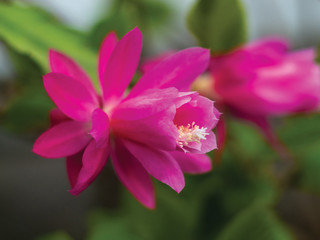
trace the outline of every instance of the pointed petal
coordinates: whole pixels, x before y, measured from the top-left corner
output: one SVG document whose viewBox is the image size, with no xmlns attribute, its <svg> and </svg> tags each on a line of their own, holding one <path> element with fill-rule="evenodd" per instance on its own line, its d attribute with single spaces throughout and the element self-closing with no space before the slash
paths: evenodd
<svg viewBox="0 0 320 240">
<path fill-rule="evenodd" d="M 51 127 L 56 125 L 64 121 L 71 120 L 70 118 L 65 115 L 62 111 L 57 108 L 54 109 L 53 109 L 49 112 L 49 116 Z"/>
<path fill-rule="evenodd" d="M 205 173 L 211 170 L 212 168 L 211 160 L 207 155 L 203 154 L 193 154 L 177 151 L 171 153 L 175 160 L 177 161 L 181 168 L 183 172 L 192 174 L 196 174 Z"/>
<path fill-rule="evenodd" d="M 151 209 L 155 207 L 155 196 L 154 187 L 150 177 L 146 171 L 142 166 L 138 160 L 126 149 L 120 141 L 116 141 L 115 148 L 111 152 L 111 159 L 116 173 L 122 183 L 137 200 L 147 207 Z"/>
<path fill-rule="evenodd" d="M 175 87 L 181 91 L 189 90 L 191 84 L 195 78 L 205 71 L 209 64 L 210 54 L 209 50 L 197 47 L 191 48 L 180 51 L 170 56 L 145 73 L 131 91 L 129 96 L 136 96 L 141 92 L 147 89 L 154 88 L 160 88 Z"/>
<path fill-rule="evenodd" d="M 125 146 L 133 156 L 135 156 L 146 170 L 149 174 L 158 180 L 168 185 L 178 193 L 184 188 L 185 182 L 183 174 L 179 165 L 175 160 L 168 152 L 156 150 L 149 147 L 144 146 L 140 144 L 125 140 L 122 140 Z"/>
<path fill-rule="evenodd" d="M 92 128 L 90 132 L 91 136 L 96 140 L 97 146 L 99 148 L 105 148 L 108 144 L 109 146 L 109 119 L 106 113 L 102 110 L 98 108 L 93 112 L 92 117 Z"/>
<path fill-rule="evenodd" d="M 140 70 L 143 74 L 151 69 L 164 60 L 168 57 L 176 52 L 177 51 L 170 50 L 172 51 L 167 51 L 155 57 L 144 60 L 140 67 Z"/>
<path fill-rule="evenodd" d="M 108 146 L 105 148 L 98 148 L 95 140 L 91 140 L 91 141 L 85 150 L 83 155 L 82 162 L 82 167 L 79 173 L 76 184 L 74 186 L 69 192 L 74 195 L 78 195 L 90 185 L 101 171 L 107 162 L 110 151 L 110 147 Z"/>
<path fill-rule="evenodd" d="M 201 143 L 201 152 L 199 152 L 204 154 L 209 152 L 215 149 L 217 149 L 217 145 L 216 138 L 215 134 L 211 131 L 210 130 L 209 135 L 206 136 L 206 140 L 202 140 Z"/>
<path fill-rule="evenodd" d="M 70 183 L 71 187 L 74 187 L 77 181 L 79 173 L 82 167 L 82 161 L 83 151 L 80 152 L 74 155 L 70 156 L 66 158 L 66 166 L 68 178 Z"/>
<path fill-rule="evenodd" d="M 178 108 L 174 121 L 177 126 L 183 125 L 181 126 L 186 126 L 193 122 L 200 127 L 205 127 L 210 130 L 217 124 L 220 113 L 216 110 L 214 106 L 214 102 L 204 97 L 200 96 L 196 96 L 194 99 Z"/>
<path fill-rule="evenodd" d="M 110 32 L 105 38 L 102 43 L 99 51 L 98 68 L 99 79 L 101 82 L 104 78 L 104 74 L 106 67 L 108 61 L 114 49 L 118 42 L 118 40 L 115 32 Z M 102 87 L 102 83 L 100 83 L 101 85 Z"/>
<path fill-rule="evenodd" d="M 33 146 L 33 152 L 43 157 L 48 158 L 57 158 L 69 156 L 75 154 L 81 150 L 87 145 L 91 138 L 88 133 L 90 128 L 87 124 L 81 122 L 71 121 L 66 121 L 55 126 L 51 128 L 42 134 L 35 142 Z"/>
<path fill-rule="evenodd" d="M 138 28 L 134 28 L 134 29 L 127 33 L 118 43 L 112 53 L 107 64 L 104 75 L 104 78 L 102 83 L 103 97 L 107 105 L 115 101 L 117 102 L 121 97 L 126 89 L 136 71 L 139 62 L 142 46 L 142 34 Z"/>
<path fill-rule="evenodd" d="M 226 123 L 224 117 L 220 117 L 219 121 L 216 127 L 217 146 L 217 150 L 215 151 L 214 158 L 214 164 L 219 164 L 221 161 L 225 146 L 227 138 L 227 132 Z"/>
<path fill-rule="evenodd" d="M 73 60 L 67 56 L 59 52 L 52 49 L 50 49 L 49 52 L 49 60 L 51 71 L 56 73 L 60 73 L 70 77 L 76 80 L 81 82 L 90 92 L 95 93 L 95 90 L 90 79 L 83 69 Z"/>
<path fill-rule="evenodd" d="M 131 120 L 136 120 L 148 117 L 152 115 L 160 112 L 174 106 L 178 93 L 177 89 L 173 88 L 167 88 L 165 89 L 151 89 L 146 91 L 142 94 L 134 98 L 131 98 L 120 103 L 115 109 L 112 115 L 112 119 Z"/>
<path fill-rule="evenodd" d="M 174 116 L 175 112 L 175 107 L 171 106 L 171 107 L 159 113 L 151 115 L 151 116 L 143 119 L 133 120 L 113 120 L 112 125 L 113 131 L 115 135 L 138 142 L 142 144 L 147 145 L 151 147 L 169 151 L 172 151 L 176 149 L 176 141 L 179 135 L 178 131 L 172 120 Z"/>
<path fill-rule="evenodd" d="M 50 97 L 60 110 L 64 113 L 69 117 L 75 120 L 82 121 L 86 121 L 91 119 L 91 114 L 94 109 L 98 107 L 99 103 L 96 95 L 92 94 L 81 82 L 74 80 L 74 79 L 63 74 L 55 73 L 48 73 L 43 78 L 44 86 L 47 92 Z"/>
</svg>

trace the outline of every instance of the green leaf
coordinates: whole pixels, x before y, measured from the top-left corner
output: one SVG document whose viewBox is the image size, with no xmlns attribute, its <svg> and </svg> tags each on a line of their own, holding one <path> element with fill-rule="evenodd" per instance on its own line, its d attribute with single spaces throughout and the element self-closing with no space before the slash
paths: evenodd
<svg viewBox="0 0 320 240">
<path fill-rule="evenodd" d="M 20 3 L 4 4 L 0 2 L 0 38 L 15 50 L 20 53 L 28 55 L 34 60 L 43 68 L 46 73 L 49 69 L 48 64 L 48 50 L 51 48 L 58 50 L 74 58 L 80 65 L 86 69 L 91 77 L 95 80 L 95 84 L 97 85 L 96 77 L 96 54 L 85 43 L 85 35 L 62 25 L 54 18 L 42 10 Z"/>
<path fill-rule="evenodd" d="M 320 114 L 311 114 L 307 115 L 304 115 L 289 117 L 283 120 L 283 122 L 279 124 L 278 129 L 279 136 L 288 147 L 295 157 L 297 165 L 297 171 L 294 179 L 296 186 L 300 187 L 307 190 L 316 192 L 320 193 L 320 174 L 319 176 L 320 168 L 320 147 L 320 124 L 319 126 L 320 118 Z"/>
<path fill-rule="evenodd" d="M 102 40 L 105 36 L 107 32 L 111 31 L 115 31 L 119 37 L 125 36 L 125 34 L 136 26 L 137 26 L 143 31 L 144 37 L 144 43 L 148 38 L 148 33 L 150 32 L 151 28 L 159 30 L 159 29 L 168 19 L 170 15 L 170 11 L 168 7 L 163 2 L 156 0 L 120 0 L 122 1 L 116 0 L 110 10 L 106 17 L 97 23 L 89 34 L 88 39 L 88 43 L 96 49 L 98 49 Z"/>
<path fill-rule="evenodd" d="M 7 129 L 14 132 L 33 132 L 44 129 L 48 126 L 48 120 L 49 109 L 52 109 L 54 106 L 49 98 L 43 88 L 35 88 L 35 89 L 28 91 L 22 93 L 16 98 L 8 105 L 6 110 L 3 114 L 1 120 L 1 125 Z"/>
<path fill-rule="evenodd" d="M 135 199 L 127 193 L 125 194 L 126 206 L 125 210 L 128 214 L 130 225 L 134 228 L 137 233 L 145 239 L 160 240 L 164 239 L 171 240 L 181 239 L 188 240 L 192 240 L 193 238 L 196 225 L 199 218 L 198 214 L 199 212 L 199 204 L 186 197 L 181 193 L 179 195 L 166 185 L 156 182 L 157 202 L 156 209 L 152 210 L 147 209 L 144 207 Z"/>
<path fill-rule="evenodd" d="M 233 219 L 230 224 L 225 227 L 221 233 L 218 238 L 213 238 L 219 240 L 268 240 L 289 240 L 293 239 L 290 233 L 284 226 L 277 218 L 272 211 L 267 208 L 263 205 L 259 204 L 255 204 L 246 209 Z"/>
<path fill-rule="evenodd" d="M 89 235 L 87 240 L 104 240 L 108 239 L 113 240 L 141 240 L 141 238 L 136 235 L 132 230 L 130 225 L 125 216 L 119 213 L 115 214 L 114 213 L 106 212 L 102 210 L 97 210 L 91 214 L 90 219 L 89 226 L 90 224 Z"/>
<path fill-rule="evenodd" d="M 56 232 L 47 234 L 43 236 L 38 237 L 34 240 L 72 240 L 72 238 L 66 233 L 62 231 L 58 231 Z"/>
<path fill-rule="evenodd" d="M 48 124 L 48 111 L 54 107 L 52 102 L 45 92 L 42 81 L 43 72 L 39 65 L 27 55 L 19 53 L 9 47 L 9 52 L 16 69 L 16 74 L 13 91 L 12 95 L 5 105 L 5 107 L 1 115 L 0 124 L 8 130 L 19 133 L 24 132 L 32 132 L 44 129 Z"/>
<path fill-rule="evenodd" d="M 190 12 L 187 20 L 189 28 L 199 41 L 200 45 L 207 48 L 211 48 L 213 54 L 220 54 L 229 51 L 245 42 L 246 38 L 246 26 L 245 19 L 241 2 L 238 0 L 198 0 Z"/>
</svg>

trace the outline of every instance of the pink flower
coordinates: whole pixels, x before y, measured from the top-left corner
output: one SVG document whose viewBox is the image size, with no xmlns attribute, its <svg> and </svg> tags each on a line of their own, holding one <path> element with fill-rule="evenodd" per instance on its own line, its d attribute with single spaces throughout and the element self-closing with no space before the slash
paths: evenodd
<svg viewBox="0 0 320 240">
<path fill-rule="evenodd" d="M 52 127 L 41 135 L 36 141 L 33 148 L 34 152 L 46 158 L 55 158 L 66 157 L 66 167 L 71 186 L 70 193 L 77 195 L 89 186 L 105 165 L 110 155 L 114 169 L 120 180 L 133 195 L 136 199 L 149 208 L 154 208 L 155 204 L 154 189 L 150 175 L 171 187 L 179 193 L 185 186 L 183 172 L 190 173 L 203 173 L 211 170 L 211 160 L 204 154 L 216 148 L 215 136 L 211 131 L 218 121 L 219 113 L 214 107 L 212 101 L 199 95 L 195 92 L 185 92 L 189 87 L 192 81 L 206 69 L 209 61 L 209 51 L 201 48 L 190 48 L 174 54 L 145 74 L 127 95 L 125 91 L 135 72 L 139 61 L 142 45 L 142 35 L 138 28 L 135 28 L 118 41 L 114 33 L 107 35 L 100 49 L 98 65 L 98 73 L 103 96 L 97 94 L 88 76 L 74 61 L 62 54 L 52 50 L 49 53 L 51 73 L 46 74 L 43 78 L 45 88 L 48 94 L 57 106 L 50 114 Z"/>
<path fill-rule="evenodd" d="M 314 61 L 316 54 L 313 49 L 309 49 L 292 52 L 288 52 L 288 45 L 285 41 L 278 39 L 265 39 L 242 47 L 226 55 L 212 58 L 209 70 L 213 79 L 212 94 L 221 106 L 227 107 L 232 113 L 241 118 L 250 121 L 259 127 L 273 146 L 282 155 L 287 155 L 271 128 L 268 119 L 275 116 L 281 116 L 301 112 L 313 111 L 319 109 L 320 91 L 320 72 L 319 68 Z"/>
<path fill-rule="evenodd" d="M 309 111 L 317 109 L 319 105 L 320 93 L 320 73 L 319 68 L 314 61 L 316 56 L 314 50 L 310 49 L 288 53 L 288 46 L 286 42 L 274 39 L 264 39 L 253 43 L 236 50 L 224 56 L 212 58 L 210 68 L 214 81 L 213 91 L 218 95 L 222 102 L 239 112 L 254 116 L 274 116 L 285 115 L 293 113 Z"/>
</svg>

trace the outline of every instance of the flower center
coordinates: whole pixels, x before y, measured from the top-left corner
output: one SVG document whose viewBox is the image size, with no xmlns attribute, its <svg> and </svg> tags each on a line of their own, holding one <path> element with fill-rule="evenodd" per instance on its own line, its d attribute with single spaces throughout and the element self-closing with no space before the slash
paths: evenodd
<svg viewBox="0 0 320 240">
<path fill-rule="evenodd" d="M 206 136 L 210 134 L 206 132 L 207 128 L 201 127 L 201 128 L 193 122 L 192 122 L 191 126 L 189 123 L 187 126 L 177 126 L 178 132 L 179 132 L 179 136 L 177 141 L 180 147 L 188 146 L 189 143 L 192 142 L 200 143 L 200 140 L 206 140 Z"/>
</svg>

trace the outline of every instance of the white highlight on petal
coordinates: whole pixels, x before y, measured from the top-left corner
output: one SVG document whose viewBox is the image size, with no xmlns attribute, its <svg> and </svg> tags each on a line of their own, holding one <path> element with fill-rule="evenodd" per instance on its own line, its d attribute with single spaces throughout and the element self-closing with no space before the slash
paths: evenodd
<svg viewBox="0 0 320 240">
<path fill-rule="evenodd" d="M 200 140 L 206 140 L 206 136 L 210 134 L 206 132 L 207 130 L 207 128 L 201 127 L 201 128 L 193 122 L 191 123 L 193 124 L 189 124 L 186 126 L 176 126 L 178 130 L 179 134 L 178 140 L 177 141 L 179 146 L 182 148 L 185 146 L 189 146 L 187 145 L 191 142 L 195 142 L 200 143 Z"/>
</svg>

